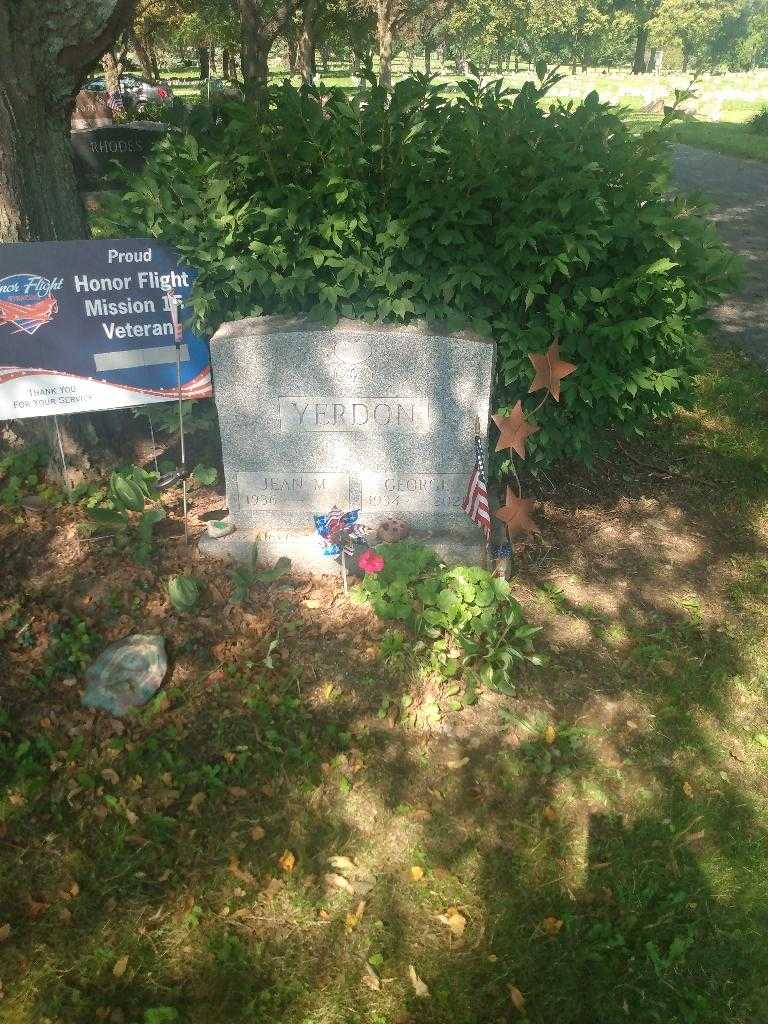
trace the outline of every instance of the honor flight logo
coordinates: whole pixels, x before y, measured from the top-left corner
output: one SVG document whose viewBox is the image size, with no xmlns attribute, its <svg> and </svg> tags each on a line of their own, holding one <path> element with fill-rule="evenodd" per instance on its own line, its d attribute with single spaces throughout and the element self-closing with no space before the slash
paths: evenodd
<svg viewBox="0 0 768 1024">
<path fill-rule="evenodd" d="M 39 275 L 22 273 L 0 278 L 0 325 L 10 325 L 13 333 L 23 332 L 31 336 L 42 326 L 50 322 L 58 311 L 58 303 L 52 292 L 62 288 L 63 278 L 48 279 Z"/>
</svg>

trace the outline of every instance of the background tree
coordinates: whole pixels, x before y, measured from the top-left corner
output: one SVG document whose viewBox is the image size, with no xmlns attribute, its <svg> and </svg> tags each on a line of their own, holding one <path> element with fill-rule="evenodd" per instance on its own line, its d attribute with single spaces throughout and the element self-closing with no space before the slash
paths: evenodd
<svg viewBox="0 0 768 1024">
<path fill-rule="evenodd" d="M 386 88 L 391 88 L 392 80 L 392 63 L 399 35 L 408 23 L 413 21 L 429 11 L 432 16 L 438 18 L 444 17 L 452 7 L 452 0 L 367 0 L 376 17 L 376 35 L 379 59 L 379 83 Z"/>
<path fill-rule="evenodd" d="M 247 98 L 258 99 L 268 83 L 269 69 L 268 61 L 270 52 L 278 36 L 284 33 L 287 24 L 300 5 L 301 0 L 238 0 L 241 19 L 241 63 Z"/>
<path fill-rule="evenodd" d="M 88 233 L 83 207 L 76 186 L 69 137 L 69 120 L 76 95 L 90 70 L 127 26 L 133 13 L 135 0 L 91 0 L 87 3 L 73 0 L 0 0 L 0 242 L 87 237 Z"/>
<path fill-rule="evenodd" d="M 738 17 L 743 7 L 741 0 L 697 0 L 697 4 L 691 4 L 689 0 L 661 0 L 657 13 L 649 23 L 650 38 L 655 44 L 680 46 L 683 61 L 682 70 L 686 71 L 692 60 L 697 70 L 714 65 L 718 60 L 717 45 L 725 23 Z"/>
</svg>

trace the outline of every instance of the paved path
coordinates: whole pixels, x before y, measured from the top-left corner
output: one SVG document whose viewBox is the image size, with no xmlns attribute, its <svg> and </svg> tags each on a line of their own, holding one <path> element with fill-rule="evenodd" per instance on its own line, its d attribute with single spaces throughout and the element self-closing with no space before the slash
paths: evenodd
<svg viewBox="0 0 768 1024">
<path fill-rule="evenodd" d="M 677 145 L 675 155 L 675 176 L 678 187 L 685 192 L 702 191 L 714 206 L 711 215 L 725 241 L 744 258 L 743 279 L 738 292 L 730 296 L 713 314 L 726 338 L 749 352 L 768 369 L 768 164 L 726 156 L 684 145 Z"/>
</svg>

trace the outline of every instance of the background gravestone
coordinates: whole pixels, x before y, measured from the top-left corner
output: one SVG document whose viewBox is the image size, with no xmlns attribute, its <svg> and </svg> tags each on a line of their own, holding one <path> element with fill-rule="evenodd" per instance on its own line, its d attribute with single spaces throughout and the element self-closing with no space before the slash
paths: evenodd
<svg viewBox="0 0 768 1024">
<path fill-rule="evenodd" d="M 302 567 L 331 569 L 314 531 L 313 513 L 327 513 L 335 503 L 343 510 L 360 508 L 360 521 L 373 532 L 381 521 L 395 517 L 407 522 L 414 537 L 432 545 L 449 561 L 479 561 L 483 553 L 482 532 L 460 508 L 475 459 L 474 422 L 477 416 L 485 439 L 494 363 L 494 343 L 469 333 L 442 335 L 428 327 L 400 328 L 342 320 L 335 328 L 278 317 L 264 317 L 223 324 L 211 341 L 214 393 L 220 424 L 227 499 L 236 531 L 230 538 L 200 542 L 203 552 L 248 559 L 255 541 L 263 561 L 286 555 Z"/>
<path fill-rule="evenodd" d="M 91 184 L 114 178 L 116 173 L 115 160 L 124 168 L 136 172 L 143 167 L 154 144 L 166 134 L 168 126 L 161 122 L 135 121 L 127 123 L 85 128 L 71 131 L 70 136 L 77 179 L 82 184 Z"/>
</svg>

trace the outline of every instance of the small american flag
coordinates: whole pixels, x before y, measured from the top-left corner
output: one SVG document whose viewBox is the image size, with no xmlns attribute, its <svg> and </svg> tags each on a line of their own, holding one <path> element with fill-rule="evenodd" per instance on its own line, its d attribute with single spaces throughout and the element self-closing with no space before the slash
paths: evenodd
<svg viewBox="0 0 768 1024">
<path fill-rule="evenodd" d="M 109 108 L 115 112 L 119 112 L 124 110 L 124 101 L 121 93 L 118 89 L 117 91 L 108 93 L 107 100 Z"/>
<path fill-rule="evenodd" d="M 470 478 L 466 495 L 461 507 L 471 520 L 483 529 L 487 541 L 490 536 L 491 523 L 482 453 L 482 443 L 478 432 L 475 437 L 476 460 Z"/>
</svg>

